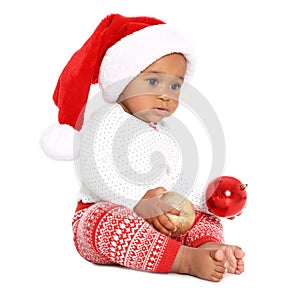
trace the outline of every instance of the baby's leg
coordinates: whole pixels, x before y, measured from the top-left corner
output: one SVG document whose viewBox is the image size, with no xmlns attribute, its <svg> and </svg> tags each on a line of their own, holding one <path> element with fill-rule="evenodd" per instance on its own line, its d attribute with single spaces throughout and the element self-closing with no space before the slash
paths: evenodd
<svg viewBox="0 0 300 292">
<path fill-rule="evenodd" d="M 81 204 L 85 208 L 76 211 L 73 222 L 74 239 L 75 245 L 80 255 L 88 261 L 98 264 L 118 264 L 133 269 L 155 272 L 170 272 L 172 266 L 181 244 L 174 240 L 157 231 L 144 220 L 128 208 L 107 202 L 99 202 L 91 205 Z"/>
<path fill-rule="evenodd" d="M 237 246 L 232 245 L 222 244 L 215 242 L 207 242 L 202 244 L 197 248 L 202 249 L 211 250 L 220 249 L 223 251 L 225 259 L 226 259 L 227 269 L 229 273 L 238 274 L 240 274 L 244 272 L 244 263 L 243 259 L 245 255 L 244 251 L 239 247 Z"/>
<path fill-rule="evenodd" d="M 189 231 L 182 235 L 177 237 L 172 237 L 179 241 L 183 244 L 190 247 L 197 247 L 205 242 L 216 242 L 223 243 L 224 241 L 223 228 L 221 220 L 218 217 L 206 214 L 196 211 L 195 219 L 193 225 Z"/>
<path fill-rule="evenodd" d="M 223 229 L 221 221 L 218 217 L 206 214 L 196 211 L 196 216 L 195 221 L 191 229 L 185 234 L 181 236 L 176 238 L 178 240 L 182 242 L 182 244 L 192 247 L 199 247 L 207 249 L 207 252 L 216 250 L 221 249 L 223 252 L 226 259 L 227 269 L 229 273 L 241 274 L 244 270 L 244 263 L 243 258 L 245 254 L 242 249 L 236 246 L 228 245 L 224 244 Z"/>
<path fill-rule="evenodd" d="M 224 276 L 226 271 L 226 264 L 225 257 L 224 253 L 221 248 L 215 249 L 203 249 L 184 246 L 182 245 L 180 248 L 176 257 L 171 271 L 179 273 L 187 274 L 195 276 L 202 279 L 217 282 L 221 280 Z"/>
</svg>

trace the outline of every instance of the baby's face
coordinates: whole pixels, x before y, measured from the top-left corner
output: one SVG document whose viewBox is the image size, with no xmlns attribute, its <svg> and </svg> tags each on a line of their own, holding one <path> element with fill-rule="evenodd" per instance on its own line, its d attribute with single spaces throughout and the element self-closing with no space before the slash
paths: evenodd
<svg viewBox="0 0 300 292">
<path fill-rule="evenodd" d="M 181 86 L 183 82 L 186 70 L 186 59 L 180 54 L 172 54 L 163 57 L 152 64 L 134 79 L 130 82 L 121 95 L 119 101 L 120 103 L 126 111 L 144 121 L 149 122 L 159 122 L 164 118 L 173 114 L 178 106 L 178 102 Z"/>
</svg>

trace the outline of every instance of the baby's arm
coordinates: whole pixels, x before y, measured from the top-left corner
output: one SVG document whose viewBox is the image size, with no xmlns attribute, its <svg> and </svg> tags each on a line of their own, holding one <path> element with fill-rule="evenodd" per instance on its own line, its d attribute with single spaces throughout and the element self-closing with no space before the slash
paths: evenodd
<svg viewBox="0 0 300 292">
<path fill-rule="evenodd" d="M 148 190 L 146 193 L 134 208 L 133 210 L 146 221 L 150 224 L 156 229 L 162 233 L 166 235 L 170 235 L 171 233 L 176 231 L 176 227 L 169 219 L 165 214 L 168 213 L 179 216 L 180 215 L 180 211 L 165 203 L 160 199 L 163 194 L 167 193 L 166 189 L 162 187 L 157 188 Z"/>
</svg>

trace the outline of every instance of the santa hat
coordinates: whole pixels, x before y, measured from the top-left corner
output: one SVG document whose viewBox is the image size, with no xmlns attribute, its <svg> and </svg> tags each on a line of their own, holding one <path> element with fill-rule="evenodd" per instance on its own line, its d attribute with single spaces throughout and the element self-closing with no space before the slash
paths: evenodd
<svg viewBox="0 0 300 292">
<path fill-rule="evenodd" d="M 78 135 L 83 123 L 84 110 L 86 105 L 91 85 L 99 82 L 103 97 L 107 102 L 116 103 L 121 92 L 129 82 L 128 77 L 132 79 L 154 62 L 162 57 L 171 53 L 182 53 L 187 60 L 187 67 L 186 78 L 190 77 L 193 71 L 194 57 L 191 46 L 174 28 L 158 19 L 149 17 L 127 17 L 117 14 L 112 14 L 104 18 L 90 37 L 84 44 L 71 58 L 61 73 L 54 92 L 53 99 L 58 109 L 58 124 L 53 125 L 44 132 L 41 138 L 41 147 L 48 156 L 57 160 L 70 160 L 75 159 L 78 152 Z M 127 80 L 127 84 L 112 86 L 121 80 Z"/>
</svg>

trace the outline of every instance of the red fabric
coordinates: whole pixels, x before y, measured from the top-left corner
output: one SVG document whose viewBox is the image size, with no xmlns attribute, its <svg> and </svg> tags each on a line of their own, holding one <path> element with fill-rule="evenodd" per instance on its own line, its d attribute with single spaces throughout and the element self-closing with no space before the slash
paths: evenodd
<svg viewBox="0 0 300 292">
<path fill-rule="evenodd" d="M 205 242 L 215 242 L 224 243 L 223 227 L 219 218 L 211 215 L 206 214 L 196 211 L 196 215 L 195 218 L 194 223 L 190 230 L 182 235 L 177 237 L 172 238 L 179 241 L 183 244 L 192 247 L 196 247 L 200 245 Z"/>
<path fill-rule="evenodd" d="M 163 273 L 170 271 L 178 251 L 182 244 L 195 247 L 206 241 L 210 241 L 223 242 L 223 233 L 222 226 L 219 219 L 215 217 L 197 212 L 194 224 L 190 230 L 181 236 L 172 238 L 164 235 L 156 230 L 140 217 L 127 208 L 108 202 L 100 202 L 93 204 L 85 204 L 79 201 L 72 223 L 74 235 L 74 243 L 80 255 L 88 261 L 98 264 L 116 264 L 139 270 Z"/>
<path fill-rule="evenodd" d="M 85 43 L 71 58 L 63 70 L 58 81 L 52 98 L 59 109 L 58 119 L 60 124 L 67 124 L 80 131 L 83 121 L 84 109 L 86 104 L 91 84 L 94 84 L 98 82 L 99 71 L 102 60 L 107 50 L 121 39 L 134 32 L 151 25 L 162 24 L 163 22 L 154 18 L 146 17 L 125 17 L 118 14 L 112 14 L 103 19 L 91 36 Z"/>
<path fill-rule="evenodd" d="M 85 209 L 89 207 L 95 203 L 84 203 L 81 201 L 80 200 L 77 204 L 75 212 L 76 213 L 82 210 L 83 209 Z"/>
</svg>

